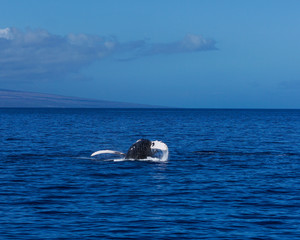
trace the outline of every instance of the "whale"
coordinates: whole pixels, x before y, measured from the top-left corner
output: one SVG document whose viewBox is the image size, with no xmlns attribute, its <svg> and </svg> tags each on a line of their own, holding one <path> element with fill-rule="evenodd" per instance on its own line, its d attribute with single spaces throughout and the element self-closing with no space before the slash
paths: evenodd
<svg viewBox="0 0 300 240">
<path fill-rule="evenodd" d="M 168 147 L 164 142 L 155 140 L 156 141 L 151 141 L 147 139 L 140 139 L 130 146 L 127 152 L 128 153 L 119 152 L 121 151 L 107 150 L 100 150 L 95 152 L 91 154 L 91 157 L 102 154 L 114 154 L 121 155 L 123 156 L 125 160 L 140 160 L 152 158 L 159 159 L 163 161 L 167 161 L 169 153 L 168 148 Z"/>
</svg>

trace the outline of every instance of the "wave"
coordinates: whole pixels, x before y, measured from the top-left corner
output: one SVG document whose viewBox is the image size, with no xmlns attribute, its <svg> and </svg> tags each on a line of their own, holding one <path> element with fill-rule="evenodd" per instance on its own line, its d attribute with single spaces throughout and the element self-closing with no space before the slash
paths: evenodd
<svg viewBox="0 0 300 240">
<path fill-rule="evenodd" d="M 211 150 L 213 151 L 207 150 L 202 150 L 200 151 L 194 151 L 194 153 L 201 155 L 239 155 L 243 156 L 248 155 L 252 155 L 271 156 L 269 155 L 278 156 L 300 156 L 300 153 L 290 152 L 274 152 L 268 151 L 256 152 L 252 152 L 236 151 L 238 152 L 230 151 L 219 151 Z"/>
</svg>

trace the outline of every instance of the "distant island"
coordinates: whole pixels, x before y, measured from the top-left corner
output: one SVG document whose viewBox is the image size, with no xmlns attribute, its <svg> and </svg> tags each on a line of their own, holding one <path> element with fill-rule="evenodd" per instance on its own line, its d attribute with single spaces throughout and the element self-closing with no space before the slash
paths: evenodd
<svg viewBox="0 0 300 240">
<path fill-rule="evenodd" d="M 130 103 L 99 100 L 84 98 L 63 96 L 51 94 L 38 93 L 32 92 L 18 91 L 12 90 L 0 89 L 0 107 L 3 108 L 163 108 L 160 106 L 156 106 L 140 104 Z"/>
</svg>

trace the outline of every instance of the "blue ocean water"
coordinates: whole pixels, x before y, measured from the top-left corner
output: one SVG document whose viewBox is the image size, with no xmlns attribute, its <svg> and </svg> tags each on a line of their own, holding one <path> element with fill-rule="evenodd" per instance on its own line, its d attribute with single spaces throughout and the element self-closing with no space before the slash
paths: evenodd
<svg viewBox="0 0 300 240">
<path fill-rule="evenodd" d="M 300 110 L 232 110 L 124 109 L 0 109 L 0 239 L 300 239 Z M 89 158 L 91 153 L 100 149 L 110 149 L 126 152 L 130 145 L 140 138 L 163 141 L 169 146 L 170 156 L 168 161 L 164 163 L 137 161 L 114 162 L 110 161 L 96 161 Z"/>
</svg>

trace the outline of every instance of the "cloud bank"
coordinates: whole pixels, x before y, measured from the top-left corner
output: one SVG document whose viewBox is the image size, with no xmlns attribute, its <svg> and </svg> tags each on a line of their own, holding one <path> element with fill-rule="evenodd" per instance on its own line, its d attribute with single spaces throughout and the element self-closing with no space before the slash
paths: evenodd
<svg viewBox="0 0 300 240">
<path fill-rule="evenodd" d="M 200 35 L 188 34 L 182 40 L 168 43 L 151 43 L 144 40 L 140 40 L 128 42 L 119 42 L 117 38 L 113 36 L 103 36 L 83 34 L 70 34 L 63 36 L 52 34 L 43 29 L 35 30 L 28 29 L 24 31 L 14 28 L 0 29 L 0 81 L 13 79 L 18 80 L 48 79 L 55 78 L 78 72 L 79 69 L 93 62 L 100 60 L 109 56 L 113 56 L 117 60 L 131 60 L 147 56 L 156 55 L 173 54 L 212 50 L 216 49 L 214 40 L 204 38 Z"/>
</svg>

